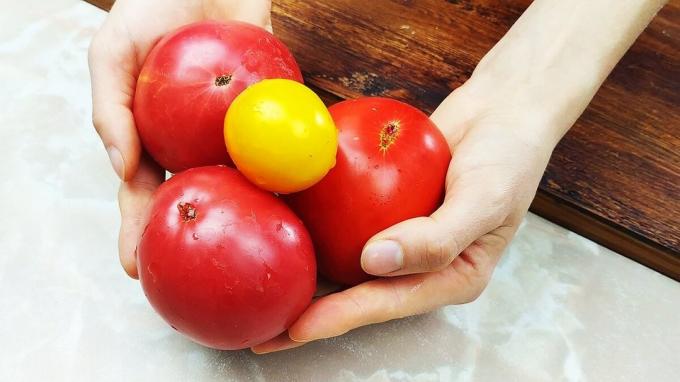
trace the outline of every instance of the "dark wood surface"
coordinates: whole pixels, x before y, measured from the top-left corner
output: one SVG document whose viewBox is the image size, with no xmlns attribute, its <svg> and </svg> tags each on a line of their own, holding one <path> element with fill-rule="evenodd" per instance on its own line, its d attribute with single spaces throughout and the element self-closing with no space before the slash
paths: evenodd
<svg viewBox="0 0 680 382">
<path fill-rule="evenodd" d="M 672 0 L 659 14 L 618 65 L 581 118 L 557 147 L 540 186 L 532 211 L 673 278 L 680 279 L 680 0 Z M 444 97 L 469 78 L 477 62 L 503 35 L 532 1 L 526 0 L 379 0 L 371 1 L 345 0 L 322 0 L 316 1 L 274 0 L 274 31 L 293 51 L 305 75 L 307 83 L 320 91 L 327 102 L 367 95 L 382 95 L 404 100 L 428 112 L 432 111 Z M 113 0 L 87 0 L 108 10 Z"/>
</svg>

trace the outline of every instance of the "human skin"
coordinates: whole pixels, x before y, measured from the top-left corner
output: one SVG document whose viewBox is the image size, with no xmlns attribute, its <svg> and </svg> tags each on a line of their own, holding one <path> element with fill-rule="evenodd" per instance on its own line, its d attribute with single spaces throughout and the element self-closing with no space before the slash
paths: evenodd
<svg viewBox="0 0 680 382">
<path fill-rule="evenodd" d="M 205 20 L 236 20 L 248 22 L 271 30 L 270 10 L 272 3 L 268 0 L 252 0 L 248 1 L 232 0 L 117 0 L 105 22 L 93 39 L 89 51 L 89 64 L 92 83 L 93 107 L 93 123 L 101 138 L 116 173 L 122 181 L 118 195 L 121 218 L 121 226 L 119 236 L 119 258 L 124 269 L 133 279 L 138 277 L 135 259 L 136 246 L 146 223 L 149 205 L 153 192 L 164 179 L 164 171 L 143 153 L 132 112 L 132 99 L 135 92 L 136 80 L 147 55 L 154 45 L 163 35 L 189 23 Z M 149 19 L 148 14 L 155 14 Z"/>
<path fill-rule="evenodd" d="M 662 0 L 535 0 L 513 27 L 481 61 L 468 81 L 444 100 L 431 117 L 444 134 L 455 156 L 448 170 L 445 202 L 433 215 L 400 223 L 374 236 L 362 251 L 362 267 L 366 272 L 383 277 L 320 298 L 307 309 L 286 334 L 253 348 L 256 353 L 265 353 L 300 346 L 311 341 L 340 335 L 357 327 L 426 312 L 445 305 L 466 303 L 475 300 L 484 290 L 504 249 L 511 240 L 527 211 L 554 147 L 582 113 L 608 74 L 666 1 Z M 269 25 L 269 1 L 238 2 L 226 0 L 204 1 L 118 0 L 106 22 L 93 41 L 90 51 L 90 64 L 93 86 L 94 122 L 122 182 L 119 197 L 122 220 L 119 244 L 121 263 L 129 276 L 136 277 L 135 248 L 146 221 L 147 208 L 153 191 L 163 180 L 163 172 L 142 154 L 130 108 L 136 76 L 146 54 L 161 35 L 183 24 L 208 18 L 219 19 L 235 18 L 265 26 Z M 156 24 L 141 19 L 145 11 L 162 12 Z"/>
</svg>

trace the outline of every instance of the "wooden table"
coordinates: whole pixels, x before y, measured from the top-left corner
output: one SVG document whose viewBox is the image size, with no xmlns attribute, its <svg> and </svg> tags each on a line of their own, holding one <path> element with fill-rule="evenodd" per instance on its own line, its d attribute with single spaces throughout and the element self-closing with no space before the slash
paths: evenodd
<svg viewBox="0 0 680 382">
<path fill-rule="evenodd" d="M 581 118 L 557 147 L 531 207 L 532 211 L 675 279 L 680 281 L 680 0 L 671 0 L 618 65 Z M 275 0 L 273 10 L 275 33 L 292 49 L 304 73 L 307 83 L 314 87 L 328 103 L 366 95 L 380 95 L 404 100 L 430 113 L 445 96 L 468 79 L 478 61 L 503 35 L 531 2 L 527 0 L 373 0 L 321 0 L 315 1 Z M 86 0 L 104 9 L 109 9 L 114 0 Z"/>
</svg>

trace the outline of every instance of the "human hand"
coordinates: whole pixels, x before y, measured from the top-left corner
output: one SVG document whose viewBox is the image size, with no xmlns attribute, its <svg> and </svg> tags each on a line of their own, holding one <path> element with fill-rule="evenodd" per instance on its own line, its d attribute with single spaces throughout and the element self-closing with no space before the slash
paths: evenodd
<svg viewBox="0 0 680 382">
<path fill-rule="evenodd" d="M 367 273 L 386 277 L 373 280 L 343 291 L 322 297 L 309 307 L 287 333 L 269 342 L 254 347 L 253 351 L 261 353 L 292 348 L 314 340 L 336 336 L 358 327 L 430 311 L 445 305 L 467 303 L 477 298 L 486 286 L 503 251 L 512 238 L 527 211 L 552 151 L 559 137 L 539 134 L 541 124 L 550 123 L 548 119 L 541 119 L 539 114 L 516 108 L 515 102 L 505 104 L 501 96 L 493 104 L 472 81 L 450 95 L 431 117 L 444 133 L 454 155 L 448 171 L 445 202 L 432 216 L 412 219 L 398 224 L 374 236 L 365 247 L 362 256 L 362 266 Z"/>
<path fill-rule="evenodd" d="M 92 83 L 93 101 L 93 123 L 103 142 L 115 171 L 122 181 L 118 195 L 121 217 L 121 225 L 119 237 L 119 257 L 124 270 L 133 278 L 138 278 L 136 266 L 136 247 L 147 220 L 148 205 L 154 191 L 164 179 L 164 171 L 144 154 L 136 129 L 132 112 L 132 104 L 137 77 L 147 55 L 157 41 L 165 34 L 183 25 L 202 20 L 239 20 L 261 26 L 271 31 L 271 0 L 117 0 L 104 24 L 93 39 L 89 51 L 89 64 Z"/>
<path fill-rule="evenodd" d="M 430 311 L 441 306 L 472 301 L 483 291 L 504 248 L 512 238 L 534 195 L 553 148 L 581 114 L 609 73 L 635 39 L 667 0 L 633 0 L 623 4 L 614 0 L 586 1 L 535 0 L 505 36 L 481 61 L 470 80 L 446 99 L 431 117 L 444 133 L 454 154 L 447 176 L 447 192 L 444 204 L 430 217 L 412 219 L 398 224 L 378 234 L 369 241 L 362 254 L 362 266 L 366 272 L 386 277 L 367 282 L 341 292 L 321 297 L 308 308 L 286 333 L 251 350 L 262 353 L 292 348 L 314 340 L 336 336 L 358 327 Z"/>
</svg>

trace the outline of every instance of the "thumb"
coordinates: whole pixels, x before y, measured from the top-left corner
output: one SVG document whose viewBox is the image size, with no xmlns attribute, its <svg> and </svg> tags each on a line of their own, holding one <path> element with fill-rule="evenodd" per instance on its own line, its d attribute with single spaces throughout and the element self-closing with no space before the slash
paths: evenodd
<svg viewBox="0 0 680 382">
<path fill-rule="evenodd" d="M 434 213 L 429 217 L 419 217 L 402 222 L 379 233 L 369 240 L 362 253 L 361 264 L 366 273 L 381 276 L 393 276 L 436 271 L 446 268 L 464 250 L 476 240 L 501 225 L 503 215 L 491 208 L 483 208 L 487 205 L 479 194 L 469 191 L 464 194 L 456 194 L 456 198 L 450 198 Z"/>
</svg>

